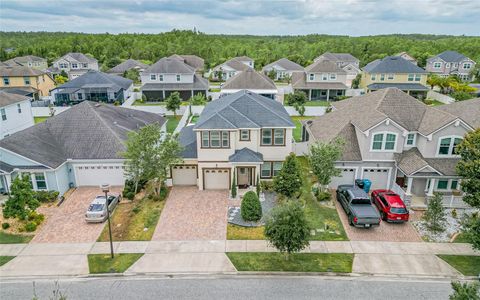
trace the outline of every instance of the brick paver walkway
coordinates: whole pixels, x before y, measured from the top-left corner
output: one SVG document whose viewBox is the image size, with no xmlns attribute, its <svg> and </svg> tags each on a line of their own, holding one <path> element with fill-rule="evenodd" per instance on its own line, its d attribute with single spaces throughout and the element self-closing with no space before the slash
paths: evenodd
<svg viewBox="0 0 480 300">
<path fill-rule="evenodd" d="M 95 242 L 104 227 L 104 223 L 96 223 L 90 224 L 85 222 L 85 213 L 91 201 L 98 195 L 102 194 L 101 190 L 96 187 L 80 187 L 69 196 L 60 207 L 51 208 L 45 224 L 39 229 L 31 243 L 74 243 Z M 121 192 L 122 187 L 111 187 L 112 192 Z"/>
<path fill-rule="evenodd" d="M 218 191 L 211 190 L 207 191 L 199 191 L 197 187 L 183 187 L 175 186 L 171 191 L 164 208 L 152 240 L 226 240 L 227 210 L 228 193 L 226 190 Z"/>
<path fill-rule="evenodd" d="M 399 224 L 394 224 L 385 222 L 382 220 L 381 224 L 372 228 L 367 229 L 361 228 L 356 228 L 348 224 L 348 220 L 345 212 L 340 204 L 336 201 L 337 210 L 345 230 L 349 239 L 353 241 L 380 241 L 403 242 L 420 242 L 422 241 L 419 235 L 410 222 Z M 410 217 L 413 217 L 412 212 Z"/>
</svg>

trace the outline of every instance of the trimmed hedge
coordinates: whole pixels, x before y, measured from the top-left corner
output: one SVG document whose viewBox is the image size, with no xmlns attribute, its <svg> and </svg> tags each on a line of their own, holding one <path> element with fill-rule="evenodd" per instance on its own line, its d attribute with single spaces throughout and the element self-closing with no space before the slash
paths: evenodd
<svg viewBox="0 0 480 300">
<path fill-rule="evenodd" d="M 244 196 L 242 200 L 241 207 L 241 215 L 244 221 L 252 221 L 254 222 L 260 220 L 262 216 L 262 209 L 261 204 L 258 197 L 256 193 L 252 191 L 248 191 Z"/>
</svg>

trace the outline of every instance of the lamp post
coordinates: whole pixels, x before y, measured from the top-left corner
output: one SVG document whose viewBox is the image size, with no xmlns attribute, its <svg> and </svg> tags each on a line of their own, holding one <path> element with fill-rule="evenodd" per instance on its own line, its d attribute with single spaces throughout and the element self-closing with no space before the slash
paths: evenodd
<svg viewBox="0 0 480 300">
<path fill-rule="evenodd" d="M 102 187 L 102 190 L 105 194 L 106 207 L 107 211 L 108 227 L 109 231 L 110 247 L 111 252 L 111 256 L 112 260 L 114 258 L 113 245 L 111 228 L 110 215 L 108 200 L 109 184 L 102 184 L 101 189 Z"/>
</svg>

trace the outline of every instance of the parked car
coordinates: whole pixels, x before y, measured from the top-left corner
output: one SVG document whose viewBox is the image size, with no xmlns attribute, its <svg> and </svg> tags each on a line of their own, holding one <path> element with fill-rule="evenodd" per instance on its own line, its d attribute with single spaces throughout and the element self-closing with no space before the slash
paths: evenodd
<svg viewBox="0 0 480 300">
<path fill-rule="evenodd" d="M 95 198 L 91 203 L 88 208 L 86 214 L 85 213 L 86 222 L 104 222 L 107 218 L 107 211 L 105 197 L 104 195 L 100 195 Z M 108 196 L 108 207 L 111 214 L 114 209 L 121 199 L 121 196 L 118 194 L 112 194 Z"/>
<path fill-rule="evenodd" d="M 407 208 L 402 200 L 399 195 L 390 190 L 378 189 L 380 190 L 374 190 L 371 194 L 372 200 L 378 209 L 383 220 L 389 222 L 405 222 L 409 220 L 409 212 Z"/>
<path fill-rule="evenodd" d="M 339 185 L 336 192 L 337 201 L 339 201 L 347 215 L 350 226 L 369 228 L 373 226 L 379 225 L 381 221 L 379 213 L 372 203 L 370 198 L 364 190 L 352 185 Z"/>
</svg>

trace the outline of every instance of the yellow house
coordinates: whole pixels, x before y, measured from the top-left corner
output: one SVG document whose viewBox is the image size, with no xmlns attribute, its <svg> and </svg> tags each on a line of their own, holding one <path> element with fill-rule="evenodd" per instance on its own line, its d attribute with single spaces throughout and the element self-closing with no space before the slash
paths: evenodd
<svg viewBox="0 0 480 300">
<path fill-rule="evenodd" d="M 23 91 L 27 95 L 31 95 L 37 100 L 39 97 L 48 96 L 50 91 L 55 88 L 55 81 L 45 72 L 24 66 L 2 66 L 0 69 L 0 89 L 14 89 Z"/>
<path fill-rule="evenodd" d="M 422 68 L 399 56 L 389 56 L 380 60 L 380 59 L 371 62 L 364 67 L 360 83 L 360 87 L 369 92 L 390 87 L 395 87 L 419 99 L 424 99 L 429 89 L 426 82 L 427 80 L 427 72 Z"/>
</svg>

